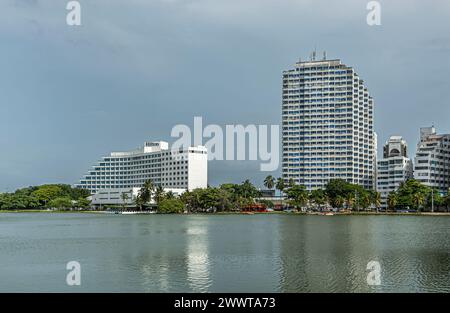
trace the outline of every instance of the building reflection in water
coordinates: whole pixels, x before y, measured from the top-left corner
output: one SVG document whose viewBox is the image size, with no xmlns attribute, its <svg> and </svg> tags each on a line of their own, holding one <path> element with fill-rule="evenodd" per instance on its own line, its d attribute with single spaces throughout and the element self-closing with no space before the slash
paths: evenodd
<svg viewBox="0 0 450 313">
<path fill-rule="evenodd" d="M 207 292 L 211 282 L 210 279 L 210 268 L 208 248 L 209 235 L 208 222 L 205 217 L 200 217 L 195 219 L 189 219 L 186 223 L 186 257 L 187 279 L 190 291 L 195 292 Z"/>
<path fill-rule="evenodd" d="M 344 217 L 304 216 L 288 216 L 283 218 L 283 225 L 279 228 L 283 233 L 280 244 L 281 248 L 280 258 L 281 262 L 280 292 L 345 292 L 357 290 L 363 291 L 366 283 L 366 258 L 368 245 L 360 244 L 357 239 L 361 240 L 361 229 L 368 229 L 360 222 L 353 224 L 351 220 Z M 370 240 L 370 236 L 366 234 L 364 240 Z"/>
<path fill-rule="evenodd" d="M 136 278 L 132 267 L 123 277 L 129 282 L 133 279 L 139 282 L 145 291 L 154 292 L 369 292 L 422 291 L 445 290 L 450 284 L 450 245 L 447 239 L 448 224 L 445 220 L 429 218 L 369 216 L 300 216 L 296 215 L 248 216 L 237 215 L 233 216 L 160 216 L 147 220 L 147 224 L 134 226 L 143 231 L 137 234 L 130 231 L 137 238 L 127 238 L 129 245 L 125 250 L 126 258 L 122 263 L 138 267 L 140 276 Z M 366 265 L 371 261 L 380 261 L 382 286 L 368 286 Z M 431 228 L 434 234 L 429 234 Z"/>
<path fill-rule="evenodd" d="M 427 292 L 445 288 L 450 289 L 450 245 L 447 237 L 449 224 L 440 218 L 373 216 L 294 216 L 283 217 L 280 227 L 280 252 L 281 270 L 279 290 L 283 292 L 417 292 Z M 371 286 L 367 284 L 367 264 L 371 261 L 379 261 L 381 268 L 381 286 Z"/>
</svg>

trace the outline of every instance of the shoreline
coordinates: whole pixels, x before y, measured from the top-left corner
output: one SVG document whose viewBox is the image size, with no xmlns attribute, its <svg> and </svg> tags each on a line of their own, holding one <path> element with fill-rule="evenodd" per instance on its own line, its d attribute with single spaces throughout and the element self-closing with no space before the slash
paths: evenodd
<svg viewBox="0 0 450 313">
<path fill-rule="evenodd" d="M 189 213 L 167 214 L 154 213 L 160 215 L 293 215 L 316 216 L 386 216 L 450 216 L 450 212 L 413 212 L 409 213 L 405 212 L 323 212 L 313 212 L 309 213 L 303 212 L 276 212 L 227 212 L 205 213 Z M 50 211 L 46 210 L 0 210 L 0 214 L 5 213 L 47 213 L 49 214 L 54 213 L 77 214 L 75 213 L 84 214 L 109 214 L 116 215 L 109 211 L 105 211 L 83 210 L 79 211 L 63 210 L 54 210 Z M 141 214 L 137 213 L 136 215 L 149 215 L 147 214 Z M 333 213 L 330 215 L 325 215 L 325 213 Z"/>
</svg>

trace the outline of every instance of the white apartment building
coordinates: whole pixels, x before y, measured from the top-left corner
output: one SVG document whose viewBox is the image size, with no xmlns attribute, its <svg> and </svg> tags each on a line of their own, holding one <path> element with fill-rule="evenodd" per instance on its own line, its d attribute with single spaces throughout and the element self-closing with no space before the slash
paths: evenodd
<svg viewBox="0 0 450 313">
<path fill-rule="evenodd" d="M 294 68 L 283 72 L 282 126 L 283 126 L 282 144 L 283 150 L 282 171 L 284 180 L 294 179 L 296 183 L 305 185 L 308 190 L 322 188 L 332 179 L 343 179 L 351 183 L 358 184 L 368 189 L 375 189 L 376 159 L 376 135 L 374 131 L 374 102 L 362 80 L 354 69 L 344 64 L 339 60 L 327 60 L 325 56 L 323 60 L 317 61 L 312 57 L 310 61 L 296 63 Z"/>
<path fill-rule="evenodd" d="M 417 146 L 417 150 L 414 165 L 414 178 L 426 185 L 437 189 L 440 193 L 445 194 L 449 191 L 450 185 L 450 134 L 437 135 L 435 127 L 420 128 L 420 140 Z"/>
<path fill-rule="evenodd" d="M 116 196 L 123 192 L 127 192 L 133 194 L 140 188 L 141 188 L 146 180 L 151 179 L 155 185 L 160 185 L 167 191 L 171 191 L 175 193 L 179 193 L 183 190 L 190 190 L 207 187 L 207 149 L 203 146 L 191 147 L 177 151 L 170 150 L 167 142 L 147 142 L 141 147 L 133 151 L 125 152 L 114 152 L 98 161 L 76 186 L 90 191 L 93 195 L 93 202 L 101 196 L 102 200 L 118 200 Z"/>
<path fill-rule="evenodd" d="M 413 177 L 413 167 L 412 160 L 408 158 L 407 154 L 408 152 L 408 147 L 406 141 L 400 136 L 391 136 L 389 140 L 386 143 L 383 149 L 383 159 L 378 160 L 377 171 L 377 190 L 381 195 L 381 206 L 386 209 L 387 205 L 387 200 L 389 193 L 395 191 L 399 188 L 400 184 Z"/>
</svg>

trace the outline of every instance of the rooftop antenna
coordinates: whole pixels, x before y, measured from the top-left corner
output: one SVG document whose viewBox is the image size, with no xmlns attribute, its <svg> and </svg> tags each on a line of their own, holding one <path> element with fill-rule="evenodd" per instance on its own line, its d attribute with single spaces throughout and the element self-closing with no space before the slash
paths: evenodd
<svg viewBox="0 0 450 313">
<path fill-rule="evenodd" d="M 327 60 L 327 53 L 325 50 L 323 53 L 323 59 L 324 61 Z"/>
<path fill-rule="evenodd" d="M 315 61 L 316 59 L 316 51 L 314 50 L 312 54 L 312 61 Z"/>
</svg>

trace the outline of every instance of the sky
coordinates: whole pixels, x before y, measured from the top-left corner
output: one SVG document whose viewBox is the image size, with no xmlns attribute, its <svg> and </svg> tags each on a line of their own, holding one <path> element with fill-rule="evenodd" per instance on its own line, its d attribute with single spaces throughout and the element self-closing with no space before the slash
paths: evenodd
<svg viewBox="0 0 450 313">
<path fill-rule="evenodd" d="M 439 133 L 450 133 L 450 0 L 413 0 L 381 1 L 381 26 L 369 26 L 366 22 L 368 0 L 142 0 L 81 0 L 81 26 L 68 26 L 66 22 L 66 0 L 1 0 L 0 8 L 0 192 L 13 190 L 19 187 L 48 183 L 76 183 L 97 160 L 113 151 L 130 150 L 142 145 L 144 141 L 176 140 L 169 135 L 176 124 L 192 125 L 194 116 L 201 116 L 205 124 L 281 124 L 281 71 L 291 68 L 299 58 L 306 59 L 315 48 L 319 52 L 326 50 L 329 58 L 340 58 L 345 64 L 353 67 L 365 82 L 375 102 L 375 128 L 378 135 L 380 154 L 382 145 L 391 135 L 401 135 L 408 141 L 411 157 L 415 150 L 420 127 L 435 125 Z M 209 163 L 209 183 L 238 182 L 249 179 L 259 186 L 267 174 L 278 176 L 280 172 L 261 172 L 256 161 L 214 161 Z"/>
</svg>

